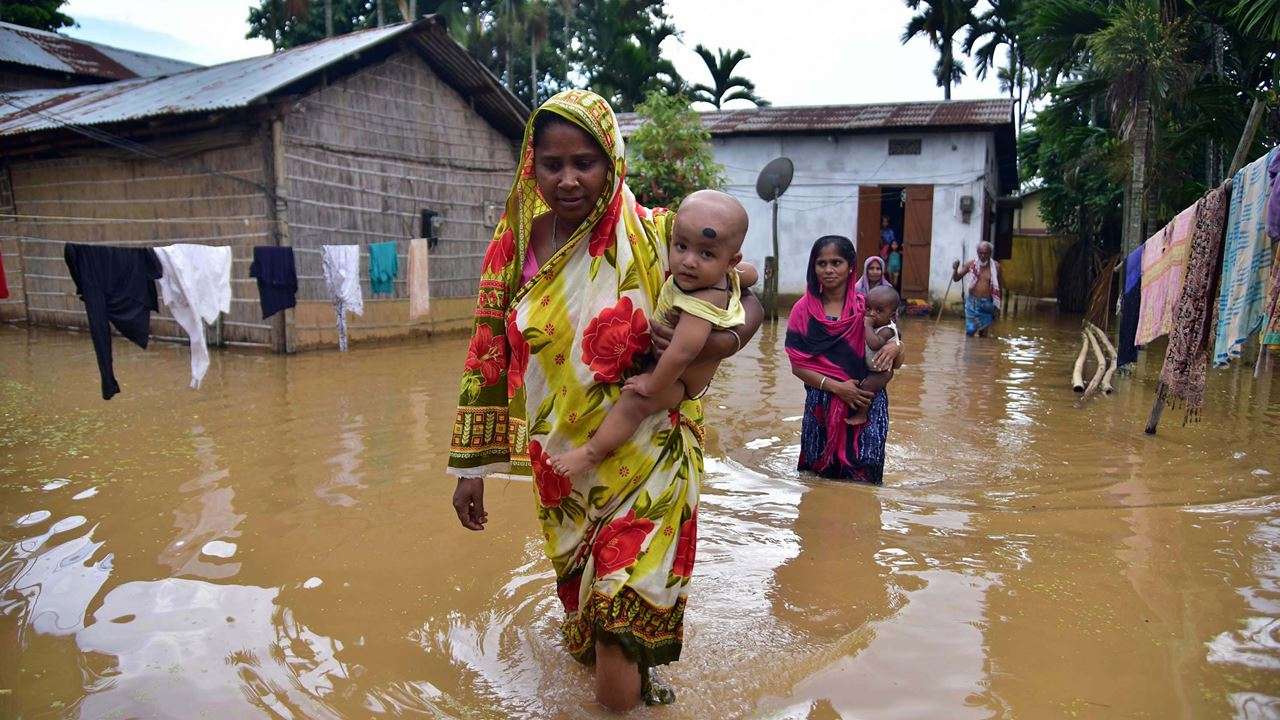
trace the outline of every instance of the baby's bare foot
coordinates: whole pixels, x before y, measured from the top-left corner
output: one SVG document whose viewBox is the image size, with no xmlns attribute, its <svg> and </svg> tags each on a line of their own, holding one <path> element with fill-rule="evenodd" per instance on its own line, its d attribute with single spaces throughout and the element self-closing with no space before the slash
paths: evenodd
<svg viewBox="0 0 1280 720">
<path fill-rule="evenodd" d="M 859 426 L 868 423 L 868 415 L 860 412 L 860 413 L 854 415 L 846 418 L 845 423 L 850 426 Z"/>
<path fill-rule="evenodd" d="M 550 463 L 555 471 L 569 478 L 575 478 L 591 471 L 600 464 L 603 459 L 588 444 L 578 448 L 550 458 Z"/>
</svg>

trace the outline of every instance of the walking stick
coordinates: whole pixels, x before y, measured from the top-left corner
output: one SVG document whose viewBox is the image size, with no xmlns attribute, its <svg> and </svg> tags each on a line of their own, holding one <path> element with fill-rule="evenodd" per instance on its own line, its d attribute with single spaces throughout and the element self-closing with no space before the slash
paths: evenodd
<svg viewBox="0 0 1280 720">
<path fill-rule="evenodd" d="M 939 312 L 934 324 L 939 324 L 940 322 L 945 304 L 949 295 L 950 288 L 954 282 L 954 278 L 949 282 L 948 286 L 940 303 Z"/>
<path fill-rule="evenodd" d="M 938 316 L 935 321 L 935 325 L 940 323 L 940 321 L 951 287 L 955 283 L 954 275 L 954 271 L 953 271 L 946 290 L 940 304 Z"/>
</svg>

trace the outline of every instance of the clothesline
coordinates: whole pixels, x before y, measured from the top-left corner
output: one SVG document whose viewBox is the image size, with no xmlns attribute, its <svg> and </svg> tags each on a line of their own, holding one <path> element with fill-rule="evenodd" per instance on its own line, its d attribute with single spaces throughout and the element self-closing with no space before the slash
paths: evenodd
<svg viewBox="0 0 1280 720">
<path fill-rule="evenodd" d="M 144 349 L 151 334 L 151 314 L 159 312 L 161 298 L 175 322 L 187 332 L 191 349 L 191 387 L 198 389 L 209 364 L 204 326 L 212 324 L 220 341 L 222 325 L 261 328 L 269 325 L 222 320 L 234 303 L 253 302 L 246 298 L 233 298 L 233 283 L 257 282 L 264 320 L 295 306 L 299 280 L 324 281 L 335 310 L 339 349 L 347 350 L 346 311 L 362 315 L 364 302 L 360 268 L 361 244 L 327 245 L 320 249 L 265 245 L 255 246 L 249 279 L 232 278 L 232 247 L 180 243 L 157 247 L 126 247 L 102 244 L 88 244 L 40 238 L 33 241 L 63 245 L 63 256 L 77 295 L 83 302 L 101 378 L 103 399 L 109 399 L 121 390 L 113 374 L 110 325 Z M 428 240 L 419 238 L 410 240 L 407 255 L 397 254 L 394 240 L 369 245 L 367 278 L 373 294 L 394 294 L 396 286 L 408 286 L 410 321 L 429 313 Z M 296 251 L 320 253 L 323 275 L 297 275 L 294 257 Z M 24 274 L 24 278 L 65 281 L 64 275 Z M 79 315 L 80 311 L 67 308 L 37 308 L 42 311 Z M 31 297 L 68 293 L 39 290 L 28 292 Z M 399 257 L 408 258 L 404 279 L 400 278 Z M 307 324 L 299 329 L 318 329 Z"/>
<path fill-rule="evenodd" d="M 1135 345 L 1146 345 L 1163 335 L 1169 336 L 1155 402 L 1145 431 L 1153 433 L 1168 395 L 1186 401 L 1189 418 L 1194 418 L 1202 404 L 1205 372 L 1209 366 L 1222 367 L 1238 357 L 1251 336 L 1260 333 L 1261 346 L 1253 370 L 1257 377 L 1269 345 L 1279 341 L 1272 333 L 1280 324 L 1280 275 L 1271 270 L 1280 265 L 1274 249 L 1280 204 L 1280 148 L 1275 148 L 1239 170 L 1183 211 L 1124 258 L 1115 270 L 1128 266 L 1122 282 L 1120 353 L 1129 363 L 1136 358 Z"/>
<path fill-rule="evenodd" d="M 1219 185 L 1215 190 L 1221 190 L 1229 194 L 1231 192 L 1232 184 L 1232 178 L 1228 178 Z M 1115 266 L 1113 269 L 1113 273 L 1120 271 L 1125 265 L 1125 260 L 1123 257 Z M 1142 247 L 1145 243 L 1145 240 L 1144 243 L 1140 243 L 1138 247 Z"/>
</svg>

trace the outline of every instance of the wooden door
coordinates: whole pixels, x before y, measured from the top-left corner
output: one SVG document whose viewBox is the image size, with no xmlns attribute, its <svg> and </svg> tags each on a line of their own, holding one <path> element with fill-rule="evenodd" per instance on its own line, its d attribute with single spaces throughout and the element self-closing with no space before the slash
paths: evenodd
<svg viewBox="0 0 1280 720">
<path fill-rule="evenodd" d="M 906 201 L 904 215 L 902 278 L 901 289 L 903 297 L 928 299 L 932 236 L 931 232 L 932 222 L 933 185 L 913 185 L 906 188 Z"/>
<path fill-rule="evenodd" d="M 855 269 L 855 277 L 861 274 L 861 265 L 866 258 L 879 253 L 880 245 L 881 192 L 880 186 L 865 186 L 859 186 L 859 198 L 857 214 L 857 230 L 855 244 L 859 267 Z"/>
</svg>

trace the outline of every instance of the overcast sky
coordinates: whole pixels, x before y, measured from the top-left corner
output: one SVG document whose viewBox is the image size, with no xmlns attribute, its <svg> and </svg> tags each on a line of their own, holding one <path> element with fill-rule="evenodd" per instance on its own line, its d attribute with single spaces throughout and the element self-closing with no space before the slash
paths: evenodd
<svg viewBox="0 0 1280 720">
<path fill-rule="evenodd" d="M 682 37 L 663 44 L 663 52 L 689 82 L 709 82 L 709 74 L 692 48 L 700 43 L 712 48 L 742 48 L 753 56 L 738 66 L 738 73 L 756 82 L 758 94 L 778 105 L 853 103 L 942 99 L 942 89 L 935 86 L 931 72 L 937 55 L 922 37 L 904 46 L 898 40 L 911 13 L 900 0 L 792 0 L 782 5 L 773 0 L 667 0 L 667 7 Z M 75 37 L 204 64 L 213 64 L 271 52 L 266 40 L 246 40 L 248 0 L 71 0 L 64 8 L 81 26 L 63 31 Z M 999 97 L 999 89 L 993 74 L 979 82 L 970 66 L 969 75 L 952 93 L 955 98 Z"/>
</svg>

